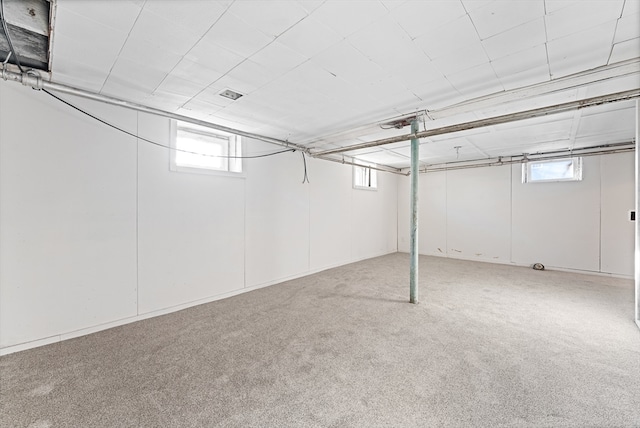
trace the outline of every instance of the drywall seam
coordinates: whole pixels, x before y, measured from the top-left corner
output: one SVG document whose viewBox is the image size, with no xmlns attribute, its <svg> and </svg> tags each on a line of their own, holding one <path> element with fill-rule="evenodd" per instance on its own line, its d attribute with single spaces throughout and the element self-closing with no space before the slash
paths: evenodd
<svg viewBox="0 0 640 428">
<path fill-rule="evenodd" d="M 81 329 L 75 330 L 41 339 L 8 346 L 0 349 L 0 356 L 34 348 L 106 330 L 112 328 L 139 321 L 175 312 L 196 306 L 224 299 L 299 278 L 314 274 L 329 269 L 357 262 L 368 259 L 395 253 L 396 251 L 382 253 L 368 257 L 364 257 L 347 263 L 339 263 L 332 266 L 321 268 L 263 283 L 249 287 L 243 288 L 177 305 L 148 312 L 134 316 L 112 321 Z"/>
</svg>

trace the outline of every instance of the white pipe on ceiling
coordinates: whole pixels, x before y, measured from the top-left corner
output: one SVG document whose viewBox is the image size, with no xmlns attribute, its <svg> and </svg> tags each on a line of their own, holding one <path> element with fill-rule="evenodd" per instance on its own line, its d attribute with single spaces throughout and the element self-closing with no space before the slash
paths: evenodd
<svg viewBox="0 0 640 428">
<path fill-rule="evenodd" d="M 633 89 L 631 90 L 564 103 L 554 105 L 540 108 L 521 111 L 504 115 L 446 126 L 420 132 L 355 144 L 348 146 L 316 152 L 311 152 L 311 156 L 323 156 L 385 145 L 393 143 L 406 141 L 416 138 L 424 138 L 433 136 L 453 133 L 468 130 L 550 115 L 605 104 L 622 101 L 632 100 L 640 97 L 640 89 Z"/>
<path fill-rule="evenodd" d="M 24 73 L 13 72 L 2 66 L 0 76 L 3 80 L 18 82 L 25 86 L 28 86 L 39 91 L 43 89 L 80 97 L 137 111 L 148 113 L 205 127 L 258 140 L 308 153 L 308 149 L 306 147 L 285 141 L 240 130 L 169 112 L 128 101 L 54 82 L 45 80 L 36 72 L 31 70 Z"/>
</svg>

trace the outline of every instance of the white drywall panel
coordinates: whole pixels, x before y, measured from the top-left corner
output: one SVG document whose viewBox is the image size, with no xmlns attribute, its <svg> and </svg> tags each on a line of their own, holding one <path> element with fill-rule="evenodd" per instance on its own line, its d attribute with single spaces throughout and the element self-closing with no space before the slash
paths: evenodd
<svg viewBox="0 0 640 428">
<path fill-rule="evenodd" d="M 243 288 L 244 282 L 244 178 L 169 171 L 169 150 L 139 141 L 139 219 L 138 223 L 139 249 L 139 313 L 141 314 L 207 298 Z M 169 119 L 139 114 L 139 136 L 165 144 L 169 144 L 170 124 Z"/>
<path fill-rule="evenodd" d="M 419 180 L 419 253 L 425 255 L 432 255 L 445 256 L 447 249 L 447 233 L 446 229 L 447 215 L 447 203 L 446 172 L 436 172 L 420 175 Z M 410 214 L 410 179 L 406 177 L 399 177 L 398 212 L 399 216 L 398 221 L 399 228 L 398 233 L 398 251 L 409 252 L 410 232 L 409 228 Z"/>
<path fill-rule="evenodd" d="M 298 151 L 270 157 L 250 160 L 245 162 L 246 176 L 246 249 L 245 256 L 246 268 L 245 287 L 251 287 L 265 284 L 305 273 L 309 270 L 309 184 L 302 184 L 304 173 L 302 155 Z M 247 155 L 266 153 L 282 150 L 276 146 L 249 139 L 243 139 L 243 149 Z"/>
<path fill-rule="evenodd" d="M 397 251 L 397 175 L 389 173 L 378 172 L 377 176 L 378 186 L 377 190 L 352 189 L 353 201 L 353 216 L 351 220 L 352 252 L 352 260 L 354 261 L 377 256 L 391 252 Z"/>
<path fill-rule="evenodd" d="M 629 220 L 629 211 L 635 209 L 634 193 L 635 189 L 634 182 L 634 158 L 633 153 L 622 153 L 613 155 L 601 156 L 601 250 L 601 271 L 619 275 L 632 276 L 634 272 L 634 223 Z"/>
<path fill-rule="evenodd" d="M 509 165 L 500 167 L 481 168 L 447 171 L 446 183 L 447 187 L 446 203 L 447 220 L 446 224 L 447 236 L 447 253 L 450 257 L 500 262 L 510 262 L 510 238 L 511 234 L 510 225 L 511 216 L 510 195 L 511 191 L 510 178 L 511 171 Z"/>
<path fill-rule="evenodd" d="M 538 262 L 548 266 L 599 272 L 600 244 L 600 159 L 596 157 L 584 157 L 583 162 L 583 181 L 569 182 L 521 183 L 521 165 L 512 165 L 513 200 L 512 231 L 513 235 L 512 260 L 518 264 L 526 265 Z"/>
<path fill-rule="evenodd" d="M 351 183 L 352 177 L 351 168 L 340 164 L 314 159 L 307 159 L 309 179 L 310 201 L 310 269 L 313 271 L 351 262 L 351 243 L 352 194 Z"/>
<path fill-rule="evenodd" d="M 136 148 L 135 139 L 105 126 L 58 102 L 44 93 L 10 83 L 0 82 L 0 346 L 5 347 L 66 333 L 118 319 L 134 316 L 136 312 L 136 211 Z M 78 104 L 84 106 L 99 116 L 135 130 L 135 113 L 83 100 L 73 100 Z"/>
</svg>

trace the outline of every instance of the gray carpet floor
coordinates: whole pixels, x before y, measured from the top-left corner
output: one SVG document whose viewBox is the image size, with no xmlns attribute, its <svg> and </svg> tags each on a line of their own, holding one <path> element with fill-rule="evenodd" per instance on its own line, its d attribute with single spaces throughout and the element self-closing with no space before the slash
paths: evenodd
<svg viewBox="0 0 640 428">
<path fill-rule="evenodd" d="M 408 254 L 394 254 L 341 267 L 182 311 L 0 358 L 0 427 L 500 427 L 640 427 L 640 331 L 633 322 L 633 283 L 628 280 L 421 256 L 420 305 L 408 304 Z"/>
</svg>

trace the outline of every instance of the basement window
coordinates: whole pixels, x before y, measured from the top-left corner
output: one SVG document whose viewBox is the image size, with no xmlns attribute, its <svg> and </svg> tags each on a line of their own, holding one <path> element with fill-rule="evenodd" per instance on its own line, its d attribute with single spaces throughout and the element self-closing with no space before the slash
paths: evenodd
<svg viewBox="0 0 640 428">
<path fill-rule="evenodd" d="M 577 158 L 536 161 L 527 162 L 522 164 L 523 183 L 542 182 L 573 181 L 582 181 L 582 157 Z"/>
<path fill-rule="evenodd" d="M 170 169 L 174 171 L 200 173 L 218 173 L 223 172 L 242 173 L 242 161 L 241 140 L 240 136 L 178 121 L 173 123 L 171 144 Z"/>
<path fill-rule="evenodd" d="M 371 165 L 365 166 L 353 166 L 353 187 L 356 189 L 377 189 L 377 170 L 370 168 L 375 165 Z"/>
</svg>

